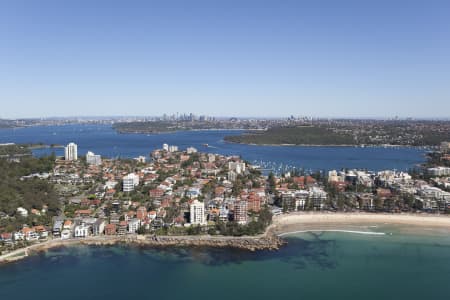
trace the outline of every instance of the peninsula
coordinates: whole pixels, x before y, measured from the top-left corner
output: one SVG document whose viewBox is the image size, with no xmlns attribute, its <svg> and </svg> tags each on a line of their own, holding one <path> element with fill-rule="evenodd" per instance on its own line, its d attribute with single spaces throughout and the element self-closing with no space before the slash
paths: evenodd
<svg viewBox="0 0 450 300">
<path fill-rule="evenodd" d="M 343 146 L 384 146 L 388 145 L 405 146 L 437 146 L 444 141 L 450 140 L 450 122 L 446 121 L 411 121 L 393 120 L 389 121 L 383 120 L 319 120 L 307 121 L 294 119 L 278 124 L 272 124 L 267 130 L 261 131 L 249 131 L 245 134 L 228 136 L 224 139 L 229 142 L 262 145 L 311 145 L 334 146 L 338 145 Z"/>
<path fill-rule="evenodd" d="M 227 136 L 223 139 L 228 142 L 262 145 L 318 145 L 327 146 L 342 145 L 349 146 L 356 145 L 357 143 L 351 134 L 336 132 L 328 128 L 311 126 L 300 126 L 296 127 L 274 127 L 264 131 L 254 132 L 250 131 L 241 135 Z"/>
<path fill-rule="evenodd" d="M 195 130 L 247 130 L 242 134 L 233 134 L 224 138 L 228 142 L 261 145 L 306 145 L 329 146 L 383 146 L 390 145 L 401 146 L 430 147 L 437 146 L 442 142 L 450 139 L 450 122 L 435 120 L 417 120 L 333 119 L 288 118 L 283 119 L 217 118 L 192 115 L 166 116 L 158 118 L 128 121 L 115 122 L 112 127 L 119 133 L 151 134 Z"/>
<path fill-rule="evenodd" d="M 429 161 L 423 168 L 413 170 L 409 173 L 390 170 L 375 172 L 364 170 L 330 170 L 327 174 L 319 172 L 309 173 L 293 169 L 277 175 L 273 173 L 263 174 L 258 166 L 249 164 L 240 157 L 198 152 L 194 147 L 179 149 L 177 145 L 163 144 L 161 149 L 153 150 L 149 156 L 140 156 L 133 159 L 109 159 L 88 151 L 85 156 L 78 156 L 78 145 L 70 142 L 65 148 L 64 157 L 48 156 L 44 157 L 22 156 L 30 149 L 18 145 L 4 144 L 0 148 L 4 155 L 0 159 L 0 233 L 0 253 L 2 261 L 11 261 L 25 257 L 30 253 L 55 247 L 80 244 L 95 245 L 127 244 L 152 247 L 185 246 L 208 247 L 231 247 L 253 251 L 277 249 L 284 244 L 280 237 L 291 232 L 323 230 L 358 232 L 372 232 L 371 226 L 387 223 L 416 225 L 420 229 L 448 228 L 450 207 L 450 143 L 444 141 L 437 150 L 429 155 Z"/>
</svg>

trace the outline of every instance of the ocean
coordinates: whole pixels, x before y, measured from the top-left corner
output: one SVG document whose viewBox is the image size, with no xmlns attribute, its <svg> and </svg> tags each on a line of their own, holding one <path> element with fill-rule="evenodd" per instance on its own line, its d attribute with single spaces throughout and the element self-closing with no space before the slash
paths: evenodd
<svg viewBox="0 0 450 300">
<path fill-rule="evenodd" d="M 306 233 L 287 237 L 288 245 L 276 252 L 265 251 L 253 253 L 228 249 L 203 249 L 199 248 L 158 250 L 120 246 L 104 247 L 79 246 L 51 250 L 8 265 L 0 266 L 0 299 L 115 299 L 301 299 L 408 299 L 447 299 L 450 292 L 450 239 L 448 235 L 425 236 L 400 234 L 380 236 L 325 232 L 313 234 Z"/>
<path fill-rule="evenodd" d="M 185 149 L 190 146 L 196 147 L 199 151 L 227 155 L 240 155 L 245 159 L 250 162 L 275 171 L 295 168 L 310 171 L 350 168 L 357 168 L 375 171 L 388 169 L 407 170 L 425 161 L 424 150 L 415 148 L 351 147 L 318 147 L 296 146 L 267 146 L 245 145 L 229 143 L 223 140 L 224 136 L 243 133 L 240 131 L 189 131 L 149 135 L 141 134 L 118 134 L 108 125 L 67 125 L 65 126 L 42 126 L 14 129 L 0 129 L 0 143 L 12 142 L 17 143 L 32 143 L 57 144 L 65 145 L 70 142 L 77 142 L 79 155 L 84 155 L 88 150 L 106 157 L 117 157 L 132 158 L 141 155 L 148 156 L 152 150 L 162 148 L 162 144 L 178 145 L 180 149 Z M 47 154 L 54 150 L 57 155 L 63 155 L 63 149 L 45 149 L 35 151 L 36 155 Z M 209 148 L 203 145 L 208 144 Z"/>
</svg>

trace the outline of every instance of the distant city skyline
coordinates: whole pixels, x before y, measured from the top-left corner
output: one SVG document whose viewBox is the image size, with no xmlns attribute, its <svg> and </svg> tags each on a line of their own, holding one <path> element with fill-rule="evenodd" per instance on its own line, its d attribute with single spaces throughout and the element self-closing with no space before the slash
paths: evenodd
<svg viewBox="0 0 450 300">
<path fill-rule="evenodd" d="M 1 103 L 0 118 L 30 118 L 96 116 L 154 116 L 190 112 L 199 115 L 241 117 L 271 117 L 304 116 L 333 118 L 450 118 L 450 1 L 392 1 L 382 0 L 374 2 L 350 0 L 338 1 L 232 1 L 75 1 L 44 0 L 40 1 L 5 1 L 0 4 L 0 99 Z"/>
<path fill-rule="evenodd" d="M 324 120 L 329 119 L 340 120 L 338 119 L 351 120 L 396 120 L 405 121 L 410 120 L 450 121 L 450 117 L 415 117 L 383 116 L 357 117 L 335 116 L 317 116 L 295 115 L 271 116 L 246 116 L 224 115 L 212 115 L 194 114 L 196 120 L 201 122 L 200 117 L 208 117 L 209 119 L 203 121 L 210 121 L 217 120 L 215 121 L 227 120 L 232 118 L 236 118 L 242 120 L 277 120 L 293 118 L 298 119 Z M 45 120 L 52 121 L 50 120 L 61 121 L 91 121 L 127 120 L 163 120 L 164 115 L 167 115 L 167 121 L 181 119 L 175 118 L 176 119 L 171 118 L 177 114 L 164 114 L 162 115 L 93 115 L 65 116 L 27 117 L 5 118 L 0 116 L 0 120 Z"/>
<path fill-rule="evenodd" d="M 396 119 L 401 120 L 450 120 L 450 116 L 419 116 L 415 117 L 411 116 L 394 116 L 390 115 L 382 116 L 366 116 L 362 115 L 356 116 L 348 115 L 350 116 L 332 115 L 297 115 L 293 114 L 279 115 L 222 115 L 196 114 L 196 116 L 208 116 L 212 118 L 219 119 L 237 118 L 240 119 L 285 119 L 293 117 L 298 118 L 325 119 L 371 120 L 392 120 Z M 143 114 L 139 115 L 134 115 L 130 114 L 126 115 L 87 115 L 89 114 L 81 115 L 70 115 L 28 116 L 23 115 L 21 116 L 4 116 L 0 114 L 0 120 L 36 120 L 40 119 L 45 120 L 76 120 L 74 119 L 99 120 L 124 119 L 128 118 L 132 119 L 145 118 L 162 118 L 164 115 L 147 115 Z M 172 115 L 171 113 L 166 115 Z"/>
</svg>

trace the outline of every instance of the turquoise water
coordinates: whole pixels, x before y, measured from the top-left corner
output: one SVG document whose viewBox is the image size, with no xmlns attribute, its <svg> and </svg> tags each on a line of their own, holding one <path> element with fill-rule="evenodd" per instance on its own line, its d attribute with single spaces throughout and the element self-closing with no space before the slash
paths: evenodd
<svg viewBox="0 0 450 300">
<path fill-rule="evenodd" d="M 323 170 L 347 168 L 363 168 L 375 171 L 387 169 L 407 170 L 417 164 L 424 162 L 424 150 L 409 148 L 380 148 L 334 147 L 270 146 L 259 146 L 228 143 L 223 140 L 224 136 L 239 134 L 239 131 L 191 131 L 151 135 L 133 134 L 117 134 L 109 125 L 69 125 L 65 126 L 43 126 L 15 129 L 0 129 L 0 143 L 12 142 L 19 143 L 31 143 L 60 144 L 65 145 L 70 142 L 77 142 L 79 155 L 84 155 L 88 150 L 107 157 L 136 157 L 140 155 L 147 155 L 154 149 L 161 148 L 163 143 L 177 145 L 182 149 L 192 146 L 203 152 L 219 153 L 225 155 L 240 155 L 250 162 L 275 168 L 290 166 L 310 170 Z M 34 151 L 37 155 L 48 153 L 53 150 Z M 63 155 L 63 149 L 56 149 L 57 155 Z M 207 149 L 203 144 L 210 144 Z"/>
<path fill-rule="evenodd" d="M 277 252 L 265 252 L 251 253 L 227 249 L 182 249 L 162 250 L 116 247 L 103 248 L 82 246 L 52 250 L 47 253 L 30 257 L 22 261 L 0 267 L 0 299 L 27 299 L 31 298 L 46 299 L 129 299 L 133 298 L 152 299 L 351 299 L 447 299 L 450 294 L 450 235 L 422 236 L 411 235 L 371 236 L 327 232 L 320 234 L 304 234 L 288 237 L 289 244 Z"/>
</svg>

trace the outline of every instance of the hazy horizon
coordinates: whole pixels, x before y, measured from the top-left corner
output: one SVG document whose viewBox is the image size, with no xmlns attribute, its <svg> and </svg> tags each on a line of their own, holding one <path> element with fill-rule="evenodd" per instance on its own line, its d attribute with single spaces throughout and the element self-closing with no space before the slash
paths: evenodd
<svg viewBox="0 0 450 300">
<path fill-rule="evenodd" d="M 216 1 L 94 1 L 79 1 L 75 2 L 44 0 L 40 1 L 8 1 L 0 3 L 0 97 L 2 105 L 0 119 L 93 116 L 152 116 L 192 111 L 198 115 L 278 118 L 292 115 L 328 118 L 389 119 L 395 118 L 446 119 L 450 117 L 450 22 L 448 16 L 450 1 L 379 1 L 371 3 L 364 1 Z"/>
<path fill-rule="evenodd" d="M 230 119 L 228 118 L 247 119 L 275 120 L 286 119 L 291 117 L 298 118 L 310 118 L 314 120 L 324 120 L 328 119 L 333 120 L 378 120 L 382 121 L 393 120 L 406 121 L 410 120 L 425 121 L 450 121 L 450 117 L 400 117 L 396 116 L 392 117 L 388 116 L 358 117 L 334 116 L 305 116 L 301 115 L 269 116 L 244 116 L 222 115 L 210 115 L 194 114 L 196 117 L 205 116 L 211 117 L 217 120 Z M 129 118 L 131 119 L 146 118 L 150 119 L 155 118 L 162 118 L 164 115 L 77 115 L 71 116 L 50 116 L 42 117 L 44 116 L 29 117 L 4 118 L 0 116 L 0 120 L 35 120 L 39 119 L 46 120 L 68 120 L 83 119 L 92 120 Z M 167 117 L 171 117 L 172 116 L 166 113 Z"/>
</svg>

